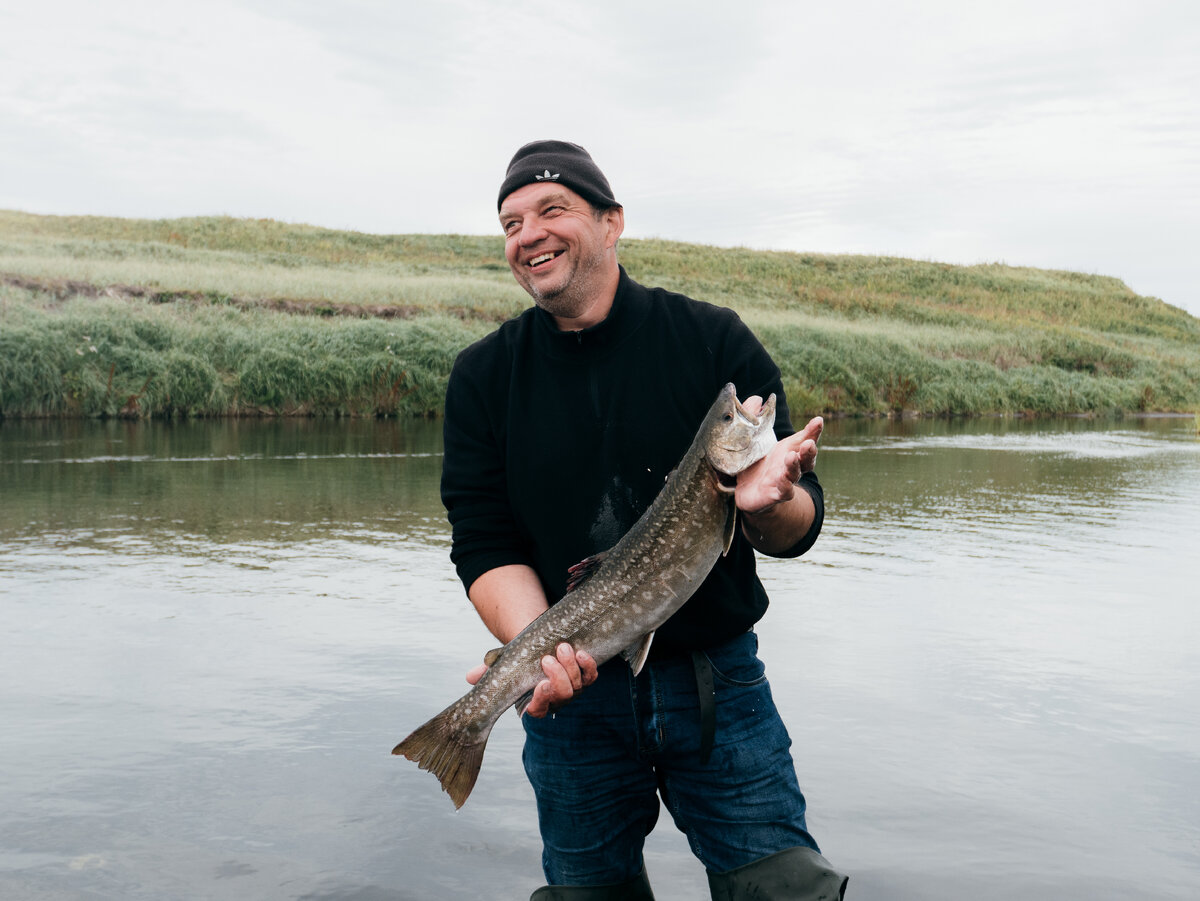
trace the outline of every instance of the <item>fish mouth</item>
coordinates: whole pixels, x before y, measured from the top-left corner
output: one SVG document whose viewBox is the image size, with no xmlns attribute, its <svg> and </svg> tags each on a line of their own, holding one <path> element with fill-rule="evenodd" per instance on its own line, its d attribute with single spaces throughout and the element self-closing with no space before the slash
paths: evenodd
<svg viewBox="0 0 1200 901">
<path fill-rule="evenodd" d="M 733 422 L 735 418 L 749 431 L 748 435 L 743 431 L 740 436 L 743 440 L 732 446 L 726 446 L 729 451 L 744 451 L 757 444 L 761 443 L 765 433 L 770 431 L 774 423 L 775 413 L 775 397 L 773 393 L 760 407 L 758 415 L 751 414 L 737 397 L 733 396 L 733 412 L 727 415 L 726 422 Z"/>
<path fill-rule="evenodd" d="M 774 395 L 769 396 L 755 416 L 738 399 L 733 385 L 727 385 L 726 404 L 721 414 L 721 423 L 715 425 L 707 455 L 709 464 L 717 475 L 718 484 L 724 491 L 736 484 L 736 477 L 766 455 L 776 442 L 773 428 L 776 408 Z"/>
<path fill-rule="evenodd" d="M 754 428 L 758 428 L 761 423 L 761 412 L 766 409 L 766 404 L 761 408 L 759 416 L 755 416 L 749 413 L 740 401 L 735 396 L 733 399 L 735 412 L 740 419 L 748 425 Z"/>
</svg>

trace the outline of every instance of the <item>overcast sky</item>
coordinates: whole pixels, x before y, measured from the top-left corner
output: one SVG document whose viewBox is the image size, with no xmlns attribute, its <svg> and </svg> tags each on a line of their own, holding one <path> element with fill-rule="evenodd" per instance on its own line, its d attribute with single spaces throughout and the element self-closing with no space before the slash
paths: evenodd
<svg viewBox="0 0 1200 901">
<path fill-rule="evenodd" d="M 1060 2 L 754 2 L 677 3 L 631 0 L 493 2 L 274 0 L 0 2 L 0 207 L 40 213 L 164 217 L 216 214 L 268 218 L 379 233 L 496 233 L 495 194 L 514 149 L 528 140 L 555 136 L 589 148 L 626 208 L 627 236 L 801 251 L 892 255 L 959 263 L 995 262 L 1105 274 L 1200 316 L 1200 1 Z"/>
</svg>

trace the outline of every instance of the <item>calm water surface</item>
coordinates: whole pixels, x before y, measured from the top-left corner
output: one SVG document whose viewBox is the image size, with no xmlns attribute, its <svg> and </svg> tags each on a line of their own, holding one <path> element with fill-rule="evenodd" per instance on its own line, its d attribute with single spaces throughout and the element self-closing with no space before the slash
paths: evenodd
<svg viewBox="0 0 1200 901">
<path fill-rule="evenodd" d="M 523 898 L 541 882 L 535 812 L 520 766 L 520 723 L 508 714 L 493 733 L 479 785 L 457 814 L 432 777 L 388 753 L 397 740 L 466 689 L 461 675 L 492 645 L 447 564 L 448 535 L 437 493 L 441 443 L 437 427 L 426 423 L 223 422 L 178 424 L 0 423 L 0 724 L 0 897 L 26 899 L 350 899 Z M 824 536 L 802 561 L 761 561 L 773 605 L 758 630 L 777 700 L 790 727 L 812 827 L 828 856 L 852 875 L 852 899 L 1193 899 L 1200 893 L 1200 445 L 1191 418 L 1119 422 L 829 423 L 818 464 L 829 502 Z M 664 814 L 647 848 L 648 867 L 660 900 L 706 897 L 704 873 Z"/>
</svg>

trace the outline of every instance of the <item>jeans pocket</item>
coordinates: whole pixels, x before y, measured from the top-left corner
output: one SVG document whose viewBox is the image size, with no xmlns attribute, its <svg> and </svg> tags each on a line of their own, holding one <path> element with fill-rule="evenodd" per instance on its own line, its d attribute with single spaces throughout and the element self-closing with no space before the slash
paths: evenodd
<svg viewBox="0 0 1200 901">
<path fill-rule="evenodd" d="M 766 681 L 765 666 L 757 656 L 757 636 L 751 631 L 725 644 L 704 652 L 712 666 L 715 679 L 731 686 L 748 687 L 759 685 Z"/>
</svg>

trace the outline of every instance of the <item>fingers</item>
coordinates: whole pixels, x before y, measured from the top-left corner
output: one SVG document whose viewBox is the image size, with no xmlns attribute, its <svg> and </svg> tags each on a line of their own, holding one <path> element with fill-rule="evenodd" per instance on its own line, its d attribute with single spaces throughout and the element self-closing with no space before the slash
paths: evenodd
<svg viewBox="0 0 1200 901">
<path fill-rule="evenodd" d="M 598 677 L 598 665 L 594 658 L 585 651 L 577 651 L 576 658 L 580 666 L 582 675 L 582 685 L 585 687 L 594 683 Z"/>
<path fill-rule="evenodd" d="M 595 682 L 598 677 L 598 665 L 595 659 L 585 651 L 575 651 L 569 643 L 563 642 L 557 646 L 555 655 L 543 657 L 541 663 L 546 679 L 537 684 L 525 712 L 537 719 L 569 702 L 576 692 Z M 466 675 L 466 680 L 473 685 L 479 682 L 488 667 L 486 663 L 473 667 Z"/>
<path fill-rule="evenodd" d="M 797 463 L 796 479 L 798 479 L 800 474 L 812 471 L 815 467 L 815 463 L 818 451 L 816 443 L 811 441 L 804 441 L 796 451 Z"/>
<path fill-rule="evenodd" d="M 564 642 L 559 644 L 556 649 L 556 659 L 568 679 L 570 695 L 582 687 L 582 677 L 581 670 L 574 651 L 570 645 Z M 554 682 L 554 676 L 547 672 L 548 677 Z M 546 671 L 546 664 L 543 660 L 543 671 Z"/>
<path fill-rule="evenodd" d="M 781 473 L 781 480 L 792 486 L 799 478 L 802 468 L 804 458 L 803 445 L 798 449 L 789 451 L 784 455 Z"/>
<path fill-rule="evenodd" d="M 799 468 L 793 473 L 789 462 L 788 468 L 792 476 L 792 481 L 797 481 L 801 473 L 812 471 L 815 467 L 815 463 L 818 452 L 817 443 L 823 430 L 823 418 L 814 416 L 801 431 L 790 436 L 781 443 L 789 453 L 798 454 Z"/>
<path fill-rule="evenodd" d="M 735 493 L 735 502 L 739 510 L 752 514 L 759 514 L 770 508 L 791 500 L 795 494 L 795 486 L 804 471 L 812 470 L 816 455 L 816 446 L 814 442 L 798 434 L 789 437 L 775 446 L 765 458 L 738 475 Z"/>
<path fill-rule="evenodd" d="M 799 479 L 805 460 L 805 446 L 812 447 L 815 459 L 815 445 L 806 441 L 794 442 L 789 438 L 775 448 L 762 463 L 761 468 L 754 473 L 754 479 L 767 487 L 776 488 L 785 491 Z"/>
<path fill-rule="evenodd" d="M 598 667 L 595 660 L 585 651 L 576 652 L 569 643 L 560 643 L 554 656 L 547 655 L 541 660 L 542 669 L 547 678 L 535 687 L 534 694 L 525 712 L 529 715 L 539 718 L 570 701 L 576 692 L 593 683 L 598 675 Z"/>
<path fill-rule="evenodd" d="M 799 434 L 803 435 L 807 439 L 811 439 L 814 443 L 818 441 L 823 429 L 824 423 L 822 417 L 818 416 L 812 418 L 801 431 Z"/>
<path fill-rule="evenodd" d="M 525 714 L 539 719 L 545 717 L 550 711 L 553 704 L 551 682 L 543 681 L 536 686 L 531 699 L 524 712 Z"/>
<path fill-rule="evenodd" d="M 819 416 L 812 420 L 801 430 L 781 440 L 780 444 L 792 450 L 799 450 L 801 446 L 810 444 L 815 455 L 816 444 L 823 430 L 823 420 Z"/>
</svg>

